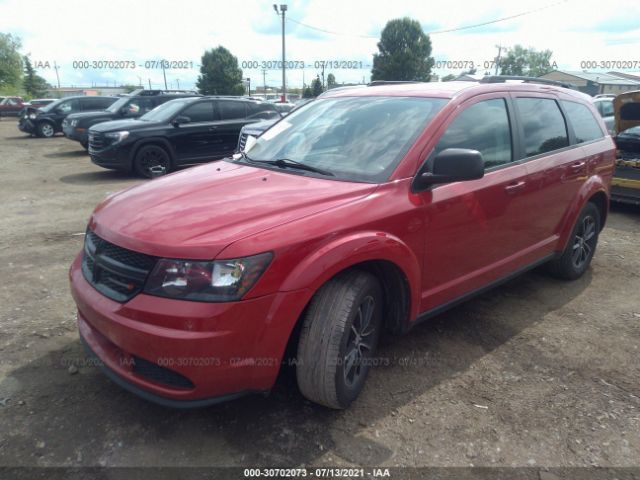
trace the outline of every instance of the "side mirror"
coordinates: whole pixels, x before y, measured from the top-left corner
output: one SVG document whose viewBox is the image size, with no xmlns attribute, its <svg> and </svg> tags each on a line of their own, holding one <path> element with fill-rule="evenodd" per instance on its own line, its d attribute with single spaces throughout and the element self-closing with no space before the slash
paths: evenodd
<svg viewBox="0 0 640 480">
<path fill-rule="evenodd" d="M 480 152 L 476 150 L 456 148 L 450 148 L 442 151 L 436 155 L 433 159 L 431 171 L 424 172 L 420 172 L 414 182 L 414 188 L 417 190 L 423 190 L 435 184 L 440 184 L 479 179 L 484 176 L 484 161 Z"/>
<path fill-rule="evenodd" d="M 176 127 L 182 124 L 185 124 L 190 122 L 190 118 L 186 116 L 178 116 L 174 118 L 172 122 L 171 122 L 174 127 Z"/>
<path fill-rule="evenodd" d="M 129 111 L 129 109 L 128 107 L 124 107 L 120 109 L 120 113 L 123 117 L 124 116 L 128 115 Z"/>
</svg>

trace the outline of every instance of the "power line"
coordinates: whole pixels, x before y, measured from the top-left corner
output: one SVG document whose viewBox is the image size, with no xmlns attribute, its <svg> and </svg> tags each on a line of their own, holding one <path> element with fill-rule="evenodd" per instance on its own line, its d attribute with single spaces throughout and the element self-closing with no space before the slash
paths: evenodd
<svg viewBox="0 0 640 480">
<path fill-rule="evenodd" d="M 481 23 L 448 29 L 429 32 L 425 32 L 429 35 L 432 35 L 455 32 L 489 25 L 505 21 L 531 14 L 560 5 L 569 1 L 570 0 L 563 0 L 541 7 L 516 14 Z M 313 26 L 288 17 L 287 21 L 295 23 L 304 27 L 324 33 L 332 35 L 363 38 L 379 39 L 379 36 L 354 34 L 345 33 L 332 31 Z"/>
</svg>

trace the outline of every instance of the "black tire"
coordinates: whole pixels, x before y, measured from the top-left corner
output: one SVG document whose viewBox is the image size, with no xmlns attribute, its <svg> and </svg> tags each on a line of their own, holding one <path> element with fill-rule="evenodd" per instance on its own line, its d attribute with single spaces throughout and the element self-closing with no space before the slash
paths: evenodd
<svg viewBox="0 0 640 480">
<path fill-rule="evenodd" d="M 88 142 L 84 141 L 86 142 L 80 142 L 82 147 L 83 147 L 85 151 L 88 151 Z"/>
<path fill-rule="evenodd" d="M 135 173 L 140 176 L 147 178 L 152 178 L 163 175 L 169 172 L 171 168 L 171 160 L 167 151 L 162 147 L 158 145 L 148 145 L 140 148 L 137 152 L 135 156 L 133 165 Z M 164 173 L 160 173 L 159 169 L 154 173 L 151 169 L 155 167 L 161 167 L 164 169 Z"/>
<path fill-rule="evenodd" d="M 382 325 L 383 299 L 382 290 L 378 281 L 372 274 L 357 270 L 350 270 L 333 278 L 320 288 L 311 301 L 305 312 L 298 345 L 296 367 L 296 378 L 301 393 L 308 399 L 316 403 L 335 409 L 345 409 L 356 399 L 363 388 L 379 338 Z"/>
<path fill-rule="evenodd" d="M 38 123 L 36 127 L 37 136 L 41 138 L 52 138 L 55 134 L 55 129 L 54 125 L 49 122 L 44 121 Z"/>
<path fill-rule="evenodd" d="M 562 254 L 557 258 L 549 262 L 548 269 L 551 274 L 558 278 L 568 280 L 574 280 L 582 276 L 588 268 L 595 252 L 599 235 L 601 222 L 599 210 L 593 203 L 589 202 L 585 206 L 579 215 L 567 245 Z"/>
</svg>

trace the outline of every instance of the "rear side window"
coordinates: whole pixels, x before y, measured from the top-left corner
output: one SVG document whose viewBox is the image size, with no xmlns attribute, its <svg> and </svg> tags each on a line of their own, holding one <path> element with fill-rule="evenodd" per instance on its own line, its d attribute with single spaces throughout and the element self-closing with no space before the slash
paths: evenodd
<svg viewBox="0 0 640 480">
<path fill-rule="evenodd" d="M 577 102 L 565 101 L 561 101 L 562 105 L 565 110 L 575 133 L 577 143 L 589 142 L 603 137 L 604 135 L 592 113 L 587 107 Z"/>
<path fill-rule="evenodd" d="M 246 105 L 248 110 L 247 115 L 247 119 L 268 119 L 280 117 L 280 115 L 277 110 L 273 105 L 265 103 L 261 104 L 254 104 L 250 103 Z"/>
<path fill-rule="evenodd" d="M 567 130 L 564 118 L 555 100 L 551 99 L 537 98 L 517 98 L 516 102 L 523 127 L 524 135 L 524 142 L 526 149 L 526 158 L 562 148 L 569 145 Z"/>
<path fill-rule="evenodd" d="M 213 103 L 209 101 L 210 102 L 199 102 L 192 105 L 187 108 L 179 115 L 189 117 L 191 123 L 206 122 L 210 122 L 214 120 L 213 113 Z"/>
<path fill-rule="evenodd" d="M 227 120 L 242 119 L 246 118 L 247 114 L 246 110 L 246 106 L 244 102 L 237 101 L 233 101 L 221 100 L 219 103 L 220 114 L 222 120 Z"/>
<path fill-rule="evenodd" d="M 615 115 L 614 114 L 613 100 L 606 100 L 602 101 L 596 102 L 599 113 L 600 112 L 603 117 Z"/>
<path fill-rule="evenodd" d="M 98 110 L 108 107 L 110 103 L 107 100 L 109 99 L 99 98 L 94 98 L 88 97 L 85 99 L 83 99 L 83 110 L 87 111 Z"/>
<path fill-rule="evenodd" d="M 486 169 L 509 163 L 512 159 L 511 130 L 506 105 L 504 99 L 492 99 L 479 102 L 469 107 L 457 116 L 449 126 L 437 144 L 435 151 L 437 153 L 447 148 L 462 148 L 478 150 L 482 153 Z"/>
</svg>

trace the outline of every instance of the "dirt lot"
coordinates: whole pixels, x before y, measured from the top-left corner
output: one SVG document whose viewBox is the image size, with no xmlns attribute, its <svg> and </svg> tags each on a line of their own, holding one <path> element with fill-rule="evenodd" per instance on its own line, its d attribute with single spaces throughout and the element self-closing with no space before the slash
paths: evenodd
<svg viewBox="0 0 640 480">
<path fill-rule="evenodd" d="M 15 119 L 0 121 L 0 400 L 0 466 L 218 466 L 382 465 L 387 466 L 640 466 L 640 255 L 640 209 L 614 207 L 590 272 L 574 284 L 552 280 L 540 272 L 530 273 L 443 315 L 382 347 L 381 355 L 390 359 L 389 365 L 373 370 L 363 395 L 348 411 L 338 412 L 316 406 L 302 399 L 289 376 L 283 376 L 269 397 L 250 397 L 202 410 L 174 411 L 152 405 L 120 389 L 84 360 L 75 325 L 74 305 L 68 290 L 67 269 L 81 247 L 86 221 L 95 204 L 107 193 L 142 181 L 94 167 L 80 146 L 59 136 L 52 139 L 27 138 L 16 129 Z"/>
</svg>

